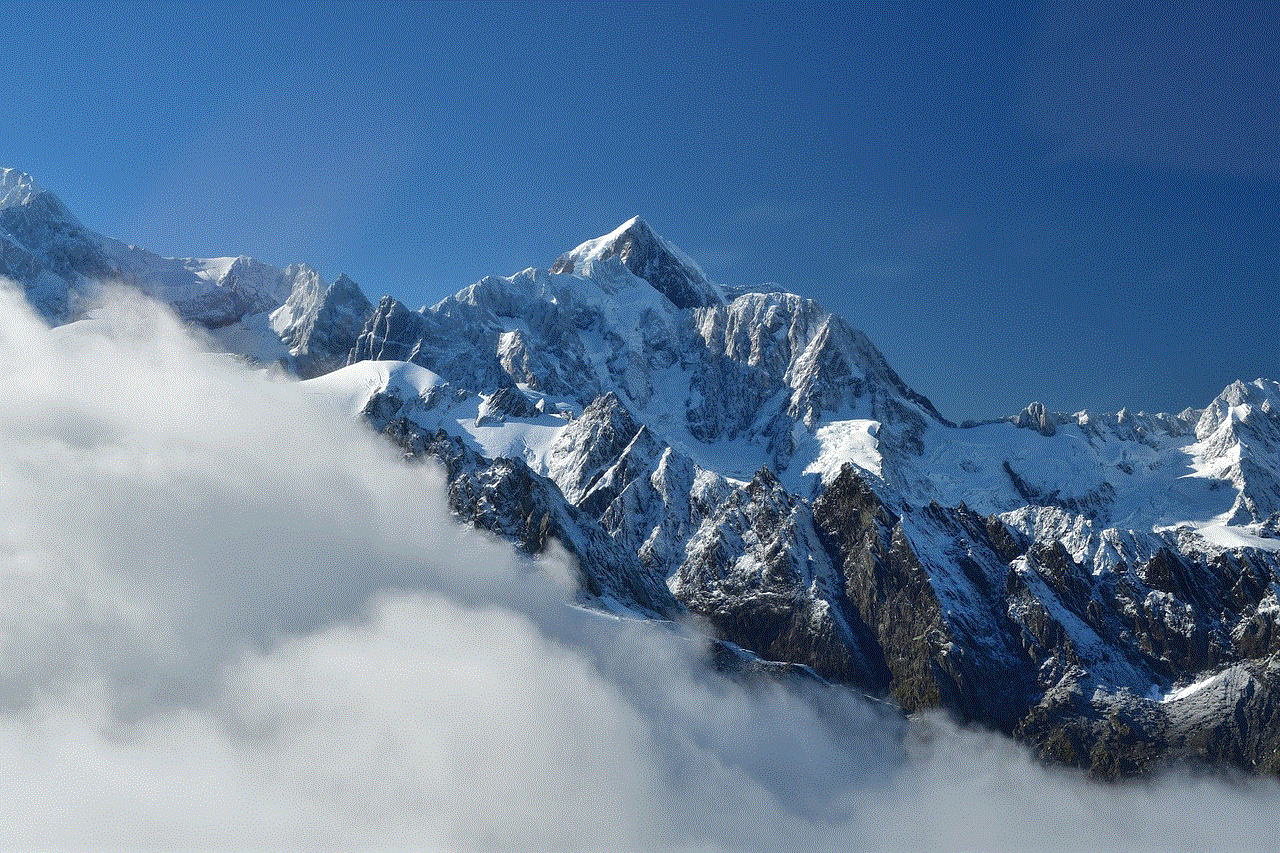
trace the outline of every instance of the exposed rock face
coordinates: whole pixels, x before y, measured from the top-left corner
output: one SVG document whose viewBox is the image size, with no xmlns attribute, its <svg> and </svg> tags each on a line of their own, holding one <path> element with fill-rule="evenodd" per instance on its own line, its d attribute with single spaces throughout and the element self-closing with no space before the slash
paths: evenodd
<svg viewBox="0 0 1280 853">
<path fill-rule="evenodd" d="M 99 242 L 66 208 L 59 199 L 39 186 L 28 176 L 13 169 L 1 169 L 0 174 L 0 274 L 24 284 L 30 303 L 47 316 L 61 318 L 77 306 L 82 281 L 118 278 L 118 269 Z"/>
<path fill-rule="evenodd" d="M 909 452 L 920 452 L 920 435 L 930 423 L 947 423 L 925 398 L 908 389 L 868 338 L 810 300 L 784 293 L 746 293 L 727 304 L 716 305 L 694 312 L 695 330 L 707 355 L 690 382 L 694 403 L 686 415 L 692 435 L 706 441 L 743 434 L 759 437 L 780 461 L 792 455 L 791 430 L 798 421 L 810 429 L 827 415 L 860 413 L 883 424 L 901 438 L 897 444 Z"/>
<path fill-rule="evenodd" d="M 1052 437 L 1057 433 L 1056 420 L 1052 414 L 1048 412 L 1043 404 L 1038 402 L 1033 402 L 1025 409 L 1010 420 L 1013 424 L 1021 428 L 1030 428 L 1047 437 Z"/>
<path fill-rule="evenodd" d="M 270 325 L 293 356 L 294 373 L 305 379 L 324 374 L 345 365 L 373 308 L 358 285 L 344 274 L 331 285 L 326 286 L 317 273 L 304 265 L 287 268 L 286 276 L 295 282 L 286 303 L 271 314 Z"/>
<path fill-rule="evenodd" d="M 502 424 L 508 418 L 530 418 L 538 414 L 534 406 L 524 394 L 514 387 L 506 386 L 499 389 L 484 399 L 480 406 L 476 422 L 478 426 Z"/>
<path fill-rule="evenodd" d="M 541 554 L 554 539 L 576 559 L 582 590 L 598 601 L 605 598 L 659 618 L 670 616 L 678 607 L 660 578 L 640 565 L 634 555 L 622 549 L 595 520 L 565 500 L 555 485 L 515 459 L 488 460 L 466 447 L 461 440 L 442 431 L 429 435 L 408 419 L 396 418 L 384 426 L 383 433 L 404 450 L 407 459 L 435 459 L 445 466 L 449 484 L 448 500 L 455 514 L 478 527 L 514 541 L 523 552 Z"/>
<path fill-rule="evenodd" d="M 635 452 L 628 452 L 636 438 L 642 434 L 642 428 L 616 394 L 608 393 L 593 401 L 577 419 L 563 430 L 551 448 L 548 457 L 548 474 L 558 485 L 568 500 L 580 504 L 591 494 L 591 503 L 598 505 L 601 511 L 634 476 L 629 477 L 625 464 L 620 471 L 617 464 L 623 457 L 633 457 Z M 649 437 L 647 449 L 651 453 L 656 444 Z"/>
<path fill-rule="evenodd" d="M 514 381 L 501 367 L 497 355 L 501 333 L 491 314 L 483 308 L 456 301 L 436 311 L 413 312 L 392 297 L 383 297 L 367 319 L 350 354 L 349 361 L 390 360 L 413 362 L 449 378 L 460 386 L 476 392 L 514 386 Z"/>
<path fill-rule="evenodd" d="M 1066 684 L 1049 691 L 1021 724 L 1017 734 L 1047 760 L 1086 769 L 1094 776 L 1111 779 L 1145 775 L 1183 762 L 1218 769 L 1280 774 L 1280 659 L 1272 658 L 1232 666 L 1194 686 L 1184 695 L 1157 703 L 1127 694 L 1102 694 L 1084 689 L 1078 684 Z"/>
<path fill-rule="evenodd" d="M 1280 512 L 1280 382 L 1258 379 L 1252 383 L 1234 382 L 1205 409 L 1195 427 L 1195 436 L 1206 445 L 1206 451 L 1216 457 L 1227 457 L 1228 463 L 1221 473 L 1240 491 L 1230 517 L 1235 522 L 1262 521 Z"/>
<path fill-rule="evenodd" d="M 880 694 L 890 682 L 882 654 L 855 610 L 850 610 L 843 576 L 823 549 L 810 507 L 789 494 L 766 467 L 749 483 L 733 492 L 703 523 L 686 547 L 685 559 L 670 582 L 677 598 L 692 612 L 707 620 L 720 636 L 771 659 L 807 664 L 826 676 Z"/>
<path fill-rule="evenodd" d="M 907 710 L 944 706 L 966 718 L 1008 728 L 1018 719 L 1033 692 L 1034 679 L 1007 615 L 1001 608 L 1009 559 L 1024 549 L 1018 538 L 994 518 L 984 519 L 963 508 L 950 511 L 934 504 L 900 517 L 888 509 L 849 465 L 814 503 L 814 514 L 828 548 L 844 569 L 848 598 L 874 634 L 892 674 L 890 695 Z M 947 543 L 945 553 L 917 552 L 913 539 Z"/>
</svg>

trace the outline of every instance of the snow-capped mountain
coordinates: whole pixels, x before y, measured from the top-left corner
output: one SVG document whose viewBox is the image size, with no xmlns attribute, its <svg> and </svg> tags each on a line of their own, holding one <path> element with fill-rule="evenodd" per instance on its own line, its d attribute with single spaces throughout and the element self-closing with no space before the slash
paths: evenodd
<svg viewBox="0 0 1280 853">
<path fill-rule="evenodd" d="M 384 298 L 358 338 L 350 367 L 323 380 L 362 387 L 365 415 L 415 457 L 424 451 L 398 437 L 417 429 L 457 437 L 483 457 L 519 459 L 592 520 L 717 635 L 769 658 L 806 664 L 825 677 L 888 696 L 909 711 L 938 706 L 1022 736 L 1047 756 L 1109 775 L 1135 773 L 1181 753 L 1252 767 L 1280 767 L 1272 688 L 1277 677 L 1277 559 L 1275 382 L 1233 385 L 1205 409 L 1176 415 L 1053 413 L 1036 403 L 1009 419 L 956 427 L 902 381 L 867 338 L 810 300 L 789 293 L 734 292 L 716 285 L 639 219 L 563 255 L 548 269 L 487 278 L 418 313 Z M 388 361 L 420 364 L 448 383 L 453 393 L 385 394 L 367 373 Z M 1230 667 L 1232 688 L 1212 700 L 1178 686 Z M 1224 759 L 1197 733 L 1208 713 L 1222 742 L 1248 739 Z"/>
<path fill-rule="evenodd" d="M 128 287 L 169 305 L 181 319 L 214 331 L 229 350 L 266 363 L 279 361 L 303 375 L 314 375 L 345 364 L 355 334 L 362 326 L 370 305 L 358 287 L 345 276 L 331 286 L 321 281 L 315 271 L 301 263 L 282 270 L 244 256 L 216 258 L 165 258 L 86 229 L 58 198 L 18 170 L 0 168 L 0 275 L 21 284 L 31 306 L 55 324 L 76 319 L 100 302 L 103 288 Z"/>
<path fill-rule="evenodd" d="M 794 294 L 723 288 L 638 217 L 563 254 L 548 267 L 484 279 L 416 312 L 387 296 L 373 306 L 345 276 L 330 285 L 302 264 L 281 271 L 246 259 L 166 260 L 88 231 L 29 178 L 5 170 L 0 220 L 3 273 L 21 283 L 35 306 L 58 322 L 91 306 L 99 281 L 129 285 L 167 302 L 229 352 L 309 378 L 305 388 L 386 435 L 410 459 L 433 459 L 446 469 L 454 514 L 536 553 L 558 542 L 577 562 L 583 598 L 595 606 L 650 618 L 694 619 L 718 639 L 894 701 L 908 712 L 935 707 L 1016 735 L 1049 758 L 1108 776 L 1131 775 L 1183 756 L 1261 771 L 1280 770 L 1280 383 L 1233 383 L 1203 409 L 1171 414 L 1051 412 L 1037 402 L 1009 418 L 955 426 L 901 379 L 867 337 L 813 301 Z"/>
</svg>

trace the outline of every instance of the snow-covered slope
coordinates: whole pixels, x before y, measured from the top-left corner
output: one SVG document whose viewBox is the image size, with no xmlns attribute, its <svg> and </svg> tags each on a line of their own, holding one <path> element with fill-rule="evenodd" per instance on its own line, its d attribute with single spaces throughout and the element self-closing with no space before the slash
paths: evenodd
<svg viewBox="0 0 1280 853">
<path fill-rule="evenodd" d="M 599 246 L 613 245 L 637 228 L 653 233 L 636 219 L 620 230 L 569 253 L 552 270 L 528 270 L 508 278 L 488 277 L 429 308 L 414 313 L 389 297 L 381 301 L 353 350 L 353 359 L 409 359 L 474 390 L 510 386 L 580 409 L 604 394 L 614 394 L 665 442 L 709 469 L 747 481 L 761 465 L 786 469 L 799 441 L 809 442 L 812 431 L 834 420 L 875 420 L 892 440 L 879 444 L 892 452 L 919 453 L 921 435 L 929 424 L 946 425 L 927 400 L 907 388 L 868 339 L 810 300 L 784 293 L 749 293 L 724 303 L 716 286 L 707 283 L 707 304 L 679 305 Z M 686 281 L 706 281 L 695 266 L 673 271 L 679 253 L 663 254 L 662 275 Z M 819 448 L 808 448 L 814 459 L 822 455 Z M 590 276 L 567 272 L 571 269 L 585 269 Z M 669 245 L 652 235 L 653 245 Z"/>
<path fill-rule="evenodd" d="M 76 219 L 57 198 L 24 173 L 0 168 L 0 275 L 23 285 L 29 303 L 55 324 L 78 318 L 100 301 L 103 288 L 128 287 L 171 306 L 180 318 L 218 332 L 214 337 L 231 351 L 266 363 L 277 362 L 310 376 L 343 365 L 371 307 L 357 286 L 344 276 L 334 285 L 325 285 L 314 271 L 302 264 L 280 269 L 244 256 L 215 258 L 166 258 L 89 230 Z M 281 316 L 268 321 L 267 314 L 281 308 Z"/>
<path fill-rule="evenodd" d="M 344 274 L 332 284 L 327 286 L 314 271 L 302 266 L 289 268 L 285 273 L 295 281 L 292 291 L 284 304 L 270 314 L 269 326 L 289 352 L 294 372 L 302 378 L 311 378 L 344 366 L 373 307 L 358 285 Z"/>
<path fill-rule="evenodd" d="M 86 230 L 56 197 L 38 185 L 31 177 L 13 169 L 3 168 L 0 172 L 0 275 L 23 284 L 29 302 L 46 316 L 61 320 L 79 311 L 81 290 L 88 281 L 111 276 L 115 271 L 107 254 L 94 235 Z"/>
</svg>

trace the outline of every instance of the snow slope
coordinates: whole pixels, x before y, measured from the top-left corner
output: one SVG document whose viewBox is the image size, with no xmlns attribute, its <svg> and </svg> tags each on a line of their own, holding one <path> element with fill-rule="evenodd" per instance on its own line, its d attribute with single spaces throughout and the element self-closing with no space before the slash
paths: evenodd
<svg viewBox="0 0 1280 853">
<path fill-rule="evenodd" d="M 27 175 L 12 169 L 0 169 L 0 275 L 20 283 L 30 304 L 55 324 L 74 320 L 101 302 L 104 290 L 124 287 L 169 305 L 181 319 L 214 331 L 224 347 L 253 361 L 281 366 L 310 376 L 343 365 L 370 308 L 359 288 L 343 276 L 333 285 L 325 285 L 314 271 L 302 264 L 280 269 L 245 256 L 212 258 L 166 258 L 86 229 L 61 202 Z M 279 309 L 283 312 L 273 320 L 265 316 Z"/>
</svg>

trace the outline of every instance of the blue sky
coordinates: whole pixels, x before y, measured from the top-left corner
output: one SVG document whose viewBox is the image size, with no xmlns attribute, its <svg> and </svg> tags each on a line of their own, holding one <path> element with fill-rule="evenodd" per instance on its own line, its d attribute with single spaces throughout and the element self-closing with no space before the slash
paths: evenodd
<svg viewBox="0 0 1280 853">
<path fill-rule="evenodd" d="M 305 260 L 331 279 L 346 271 L 374 298 L 387 292 L 415 306 L 437 300 L 483 276 L 548 265 L 560 253 L 638 213 L 726 284 L 772 282 L 817 299 L 869 333 L 903 377 L 955 420 L 1011 413 L 1034 399 L 1065 411 L 1202 407 L 1234 378 L 1279 377 L 1277 301 L 1280 271 L 1280 4 L 1079 7 L 1071 5 L 926 6 L 567 4 L 532 7 L 360 2 L 336 5 L 3 5 L 6 106 L 0 113 L 0 163 L 30 172 L 94 229 L 168 255 L 249 254 L 277 264 Z"/>
</svg>

